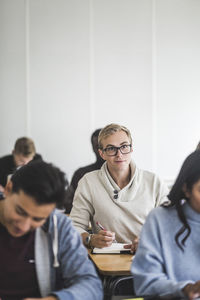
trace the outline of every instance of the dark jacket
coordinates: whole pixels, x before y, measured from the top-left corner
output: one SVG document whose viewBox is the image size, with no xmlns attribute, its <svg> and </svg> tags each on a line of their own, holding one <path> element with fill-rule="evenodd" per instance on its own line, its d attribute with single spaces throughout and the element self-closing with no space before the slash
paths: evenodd
<svg viewBox="0 0 200 300">
<path fill-rule="evenodd" d="M 14 160 L 14 156 L 12 155 L 7 155 L 1 158 L 0 159 L 0 186 L 1 184 L 4 188 L 7 182 L 7 179 L 8 175 L 15 173 L 16 167 Z M 34 160 L 38 159 L 42 159 L 42 156 L 40 154 L 36 154 L 33 159 Z"/>
</svg>

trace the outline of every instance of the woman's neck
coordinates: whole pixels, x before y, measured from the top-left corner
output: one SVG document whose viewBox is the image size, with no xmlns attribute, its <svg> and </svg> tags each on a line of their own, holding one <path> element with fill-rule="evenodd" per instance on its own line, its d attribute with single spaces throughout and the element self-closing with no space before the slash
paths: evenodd
<svg viewBox="0 0 200 300">
<path fill-rule="evenodd" d="M 119 187 L 121 189 L 125 187 L 130 182 L 131 178 L 131 168 L 129 164 L 129 167 L 125 170 L 121 170 L 117 172 L 118 171 L 113 170 L 109 170 L 109 167 L 108 170 L 111 176 L 115 182 Z"/>
</svg>

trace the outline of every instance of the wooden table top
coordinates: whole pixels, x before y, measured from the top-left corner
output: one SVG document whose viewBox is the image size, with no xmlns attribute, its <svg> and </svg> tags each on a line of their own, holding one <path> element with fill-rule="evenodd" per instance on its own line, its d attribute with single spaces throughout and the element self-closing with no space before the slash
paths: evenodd
<svg viewBox="0 0 200 300">
<path fill-rule="evenodd" d="M 99 271 L 102 275 L 113 275 L 111 276 L 118 275 L 131 275 L 130 268 L 132 263 L 132 259 L 133 255 L 131 254 L 91 254 L 91 250 L 90 249 L 89 254 L 89 255 L 91 259 L 96 266 Z"/>
</svg>

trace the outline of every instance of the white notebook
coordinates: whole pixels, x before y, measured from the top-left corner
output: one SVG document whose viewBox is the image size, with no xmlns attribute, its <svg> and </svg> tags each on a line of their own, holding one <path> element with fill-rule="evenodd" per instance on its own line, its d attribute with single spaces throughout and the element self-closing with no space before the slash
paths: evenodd
<svg viewBox="0 0 200 300">
<path fill-rule="evenodd" d="M 127 244 L 121 243 L 113 243 L 110 247 L 98 248 L 94 248 L 92 252 L 92 253 L 97 254 L 107 254 L 111 253 L 116 254 L 114 253 L 118 254 L 123 253 L 123 254 L 128 253 L 130 253 L 130 250 L 129 249 L 125 249 L 124 246 L 124 245 L 128 245 Z"/>
</svg>

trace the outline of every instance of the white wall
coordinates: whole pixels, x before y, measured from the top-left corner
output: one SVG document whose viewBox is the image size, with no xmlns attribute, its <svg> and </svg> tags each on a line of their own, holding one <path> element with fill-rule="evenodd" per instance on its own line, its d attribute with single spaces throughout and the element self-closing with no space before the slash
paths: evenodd
<svg viewBox="0 0 200 300">
<path fill-rule="evenodd" d="M 0 154 L 4 154 L 11 151 L 15 139 L 18 135 L 23 135 L 27 133 L 26 94 L 26 85 L 25 62 L 25 27 L 24 18 L 25 14 L 24 7 L 24 0 L 19 1 L 0 1 L 0 113 L 1 117 L 0 134 Z"/>
<path fill-rule="evenodd" d="M 90 143 L 90 135 L 93 130 L 112 122 L 118 122 L 128 127 L 132 131 L 134 151 L 133 157 L 139 166 L 157 172 L 163 179 L 174 179 L 184 158 L 194 149 L 199 139 L 200 120 L 199 116 L 200 102 L 200 87 L 199 83 L 200 73 L 200 1 L 194 0 L 0 0 L 0 105 L 1 109 L 0 146 L 0 156 L 11 151 L 16 138 L 25 135 L 30 136 L 34 139 L 39 153 L 65 170 L 70 178 L 76 168 L 92 162 L 94 158 Z"/>
<path fill-rule="evenodd" d="M 156 29 L 157 41 L 157 60 L 156 64 L 157 88 L 157 151 L 158 159 L 157 166 L 160 173 L 164 176 L 169 177 L 173 177 L 179 169 L 182 162 L 185 158 L 187 154 L 194 150 L 200 138 L 200 80 L 200 20 L 200 1 L 193 0 L 191 1 L 177 1 L 172 0 L 168 1 L 157 1 L 156 13 L 157 19 Z"/>
</svg>

